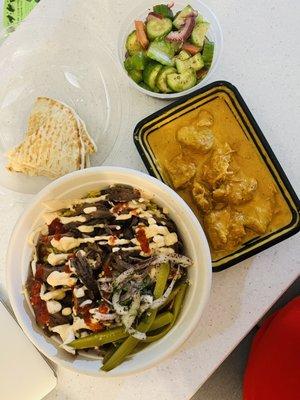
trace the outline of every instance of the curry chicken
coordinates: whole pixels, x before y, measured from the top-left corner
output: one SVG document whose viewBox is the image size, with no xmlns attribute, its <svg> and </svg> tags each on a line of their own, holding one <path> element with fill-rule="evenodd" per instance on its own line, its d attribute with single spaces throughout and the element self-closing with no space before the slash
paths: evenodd
<svg viewBox="0 0 300 400">
<path fill-rule="evenodd" d="M 223 107 L 220 100 L 216 100 L 215 108 L 219 108 L 219 114 L 206 109 L 194 110 L 191 117 L 185 116 L 159 129 L 160 145 L 158 141 L 158 134 L 153 134 L 148 140 L 167 179 L 178 193 L 189 203 L 202 223 L 210 242 L 213 257 L 220 257 L 230 253 L 244 243 L 259 235 L 263 235 L 277 228 L 283 221 L 290 218 L 289 211 L 276 187 L 270 174 L 239 127 L 232 122 Z M 221 109 L 223 113 L 223 119 L 219 119 Z"/>
</svg>

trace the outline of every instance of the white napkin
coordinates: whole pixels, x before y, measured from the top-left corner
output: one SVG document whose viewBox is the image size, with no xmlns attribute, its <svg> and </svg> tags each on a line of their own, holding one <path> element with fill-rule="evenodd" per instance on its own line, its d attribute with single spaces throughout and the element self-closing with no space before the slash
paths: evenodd
<svg viewBox="0 0 300 400">
<path fill-rule="evenodd" d="M 18 325 L 0 301 L 0 342 L 2 345 L 2 349 L 0 353 L 0 375 L 1 399 L 12 400 L 40 400 L 56 386 L 56 378 L 53 371 L 35 348 L 26 337 Z"/>
</svg>

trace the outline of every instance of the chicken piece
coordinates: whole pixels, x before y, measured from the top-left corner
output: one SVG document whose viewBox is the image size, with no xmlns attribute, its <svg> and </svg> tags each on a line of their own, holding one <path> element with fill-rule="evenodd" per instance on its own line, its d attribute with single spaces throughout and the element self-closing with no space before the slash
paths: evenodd
<svg viewBox="0 0 300 400">
<path fill-rule="evenodd" d="M 209 151 L 212 147 L 214 142 L 214 135 L 210 128 L 203 126 L 197 128 L 193 125 L 189 126 L 185 126 L 180 129 L 177 133 L 177 140 L 183 145 L 191 147 L 198 151 L 205 153 Z"/>
<path fill-rule="evenodd" d="M 206 110 L 202 110 L 198 113 L 197 120 L 195 126 L 198 127 L 207 126 L 205 127 L 210 127 L 212 126 L 214 122 L 214 118 L 212 114 Z"/>
<path fill-rule="evenodd" d="M 230 210 L 229 208 L 225 208 L 225 209 L 214 211 L 205 216 L 204 221 L 205 226 L 213 248 L 217 250 L 231 250 L 237 247 L 242 241 L 246 234 L 244 226 L 244 218 L 243 214 L 235 211 Z"/>
<path fill-rule="evenodd" d="M 228 231 L 230 220 L 230 212 L 227 208 L 219 211 L 213 211 L 204 217 L 204 224 L 213 248 L 218 249 L 225 249 L 228 239 L 229 229 Z"/>
<path fill-rule="evenodd" d="M 181 154 L 174 157 L 171 161 L 166 162 L 165 167 L 171 179 L 173 185 L 175 189 L 184 188 L 188 183 L 194 176 L 196 172 L 196 167 L 194 163 L 184 159 L 183 155 Z"/>
<path fill-rule="evenodd" d="M 198 206 L 203 213 L 207 213 L 211 211 L 212 209 L 212 202 L 211 193 L 209 190 L 203 183 L 199 182 L 194 182 L 193 188 L 192 190 L 192 194 L 195 201 Z"/>
<path fill-rule="evenodd" d="M 245 226 L 259 234 L 263 234 L 266 232 L 269 225 L 273 217 L 274 209 L 274 202 L 270 200 L 265 200 L 262 204 L 258 205 L 253 204 L 249 210 L 245 217 Z"/>
<path fill-rule="evenodd" d="M 227 244 L 227 248 L 229 249 L 233 249 L 237 247 L 243 240 L 246 234 L 245 227 L 245 216 L 241 213 L 235 211 L 231 213 L 231 222 L 229 231 L 229 235 Z"/>
<path fill-rule="evenodd" d="M 213 191 L 213 199 L 218 202 L 223 202 L 232 204 L 237 205 L 245 203 L 252 199 L 257 188 L 257 180 L 255 179 L 244 176 L 242 177 L 233 179 L 229 181 L 222 183 L 218 188 Z"/>
<path fill-rule="evenodd" d="M 214 150 L 208 161 L 203 165 L 202 179 L 207 183 L 213 188 L 215 188 L 217 184 L 224 182 L 227 177 L 232 175 L 233 173 L 232 171 L 228 171 L 230 164 L 232 156 L 231 155 L 233 151 L 230 147 L 228 143 L 223 144 L 225 145 L 218 145 Z"/>
</svg>

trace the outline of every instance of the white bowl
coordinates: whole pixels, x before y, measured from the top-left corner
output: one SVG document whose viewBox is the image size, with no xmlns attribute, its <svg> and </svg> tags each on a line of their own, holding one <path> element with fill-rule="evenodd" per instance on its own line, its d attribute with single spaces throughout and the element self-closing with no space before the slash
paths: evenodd
<svg viewBox="0 0 300 400">
<path fill-rule="evenodd" d="M 204 233 L 198 221 L 186 203 L 170 188 L 156 179 L 142 173 L 128 169 L 113 167 L 95 167 L 69 174 L 51 183 L 38 194 L 17 222 L 10 240 L 7 257 L 7 285 L 11 304 L 18 321 L 25 333 L 37 348 L 46 356 L 56 363 L 81 373 L 99 376 L 120 376 L 138 372 L 154 365 L 172 353 L 186 340 L 196 327 L 199 321 L 210 292 L 211 282 L 211 261 L 209 247 Z M 167 207 L 173 220 L 176 224 L 183 240 L 186 250 L 186 254 L 193 259 L 194 264 L 189 270 L 189 279 L 191 284 L 187 292 L 183 308 L 179 318 L 173 329 L 161 340 L 150 345 L 107 374 L 99 370 L 102 361 L 81 356 L 74 357 L 58 347 L 54 341 L 43 334 L 42 330 L 36 326 L 35 319 L 22 292 L 27 277 L 32 250 L 27 241 L 28 234 L 37 226 L 42 224 L 43 202 L 50 199 L 71 198 L 82 196 L 87 192 L 96 188 L 103 188 L 114 183 L 120 183 L 129 184 L 152 196 L 153 200 L 163 207 Z"/>
<path fill-rule="evenodd" d="M 144 0 L 136 7 L 130 10 L 130 13 L 124 19 L 121 26 L 118 41 L 118 55 L 122 70 L 126 75 L 131 85 L 132 86 L 139 91 L 150 96 L 163 99 L 174 99 L 188 94 L 199 88 L 204 86 L 219 63 L 223 45 L 223 36 L 219 22 L 216 16 L 210 8 L 200 1 L 196 0 L 175 0 L 173 11 L 177 12 L 189 4 L 203 16 L 210 24 L 207 36 L 209 40 L 213 41 L 215 45 L 213 61 L 208 73 L 203 80 L 196 85 L 189 89 L 178 93 L 156 93 L 145 89 L 140 86 L 129 77 L 123 65 L 126 51 L 125 44 L 127 36 L 134 30 L 134 20 L 145 20 L 149 11 L 151 11 L 154 5 L 159 4 L 159 1 L 149 0 Z M 164 3 L 167 4 L 166 0 Z"/>
</svg>

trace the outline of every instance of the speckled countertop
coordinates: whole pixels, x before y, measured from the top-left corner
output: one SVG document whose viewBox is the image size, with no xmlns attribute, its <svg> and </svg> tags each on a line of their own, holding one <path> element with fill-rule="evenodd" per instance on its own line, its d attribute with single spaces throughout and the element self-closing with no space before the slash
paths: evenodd
<svg viewBox="0 0 300 400">
<path fill-rule="evenodd" d="M 46 400 L 91 400 L 95 399 L 118 400 L 188 400 L 292 282 L 300 273 L 300 255 L 299 236 L 295 236 L 228 270 L 213 275 L 213 283 L 210 301 L 195 332 L 178 352 L 158 366 L 138 375 L 120 379 L 100 379 L 79 375 L 62 368 L 57 368 L 58 380 L 57 388 L 47 396 Z M 206 4 L 214 10 L 220 21 L 224 36 L 224 50 L 221 63 L 211 80 L 225 79 L 237 86 L 261 127 L 296 191 L 300 193 L 299 176 L 300 168 L 298 122 L 300 111 L 300 81 L 299 68 L 300 56 L 298 16 L 300 12 L 300 3 L 295 1 L 265 0 L 229 0 L 225 1 L 207 0 Z M 137 121 L 165 105 L 165 102 L 146 97 L 130 88 L 122 100 L 129 103 L 131 110 L 124 123 L 121 138 L 105 164 L 130 167 L 143 171 L 145 170 L 140 158 L 132 143 L 132 131 Z M 1 218 L 0 243 L 0 290 L 5 293 L 5 255 L 11 229 L 30 197 L 0 189 L 0 214 Z M 97 0 L 88 3 L 98 4 L 98 9 L 91 17 L 106 20 L 104 36 L 115 43 L 117 37 L 118 25 L 127 9 L 128 1 L 101 0 L 101 11 Z M 49 5 L 53 13 L 57 4 L 65 3 L 74 14 L 82 14 L 83 8 L 71 9 L 78 0 L 44 0 L 40 4 L 41 9 Z M 120 85 L 128 85 L 121 76 Z"/>
</svg>

